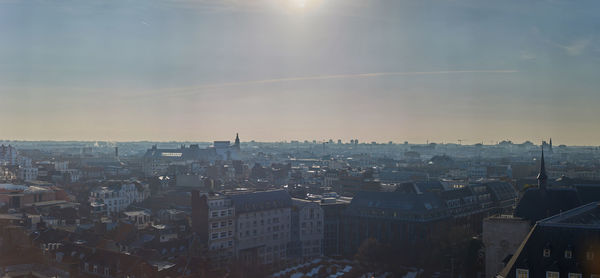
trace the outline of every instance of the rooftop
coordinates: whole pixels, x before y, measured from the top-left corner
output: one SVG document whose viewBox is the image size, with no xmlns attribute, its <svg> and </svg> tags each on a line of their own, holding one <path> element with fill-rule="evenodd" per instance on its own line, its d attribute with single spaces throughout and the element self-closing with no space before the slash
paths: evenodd
<svg viewBox="0 0 600 278">
<path fill-rule="evenodd" d="M 592 228 L 596 228 L 600 229 L 600 202 L 593 202 L 586 205 L 581 206 L 539 221 L 538 225 L 542 226 L 567 227 L 577 228 L 578 227 Z"/>
</svg>

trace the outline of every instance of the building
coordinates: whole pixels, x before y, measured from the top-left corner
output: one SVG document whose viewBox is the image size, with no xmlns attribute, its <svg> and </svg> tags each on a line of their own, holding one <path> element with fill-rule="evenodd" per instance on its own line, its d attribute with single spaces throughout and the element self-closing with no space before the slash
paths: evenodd
<svg viewBox="0 0 600 278">
<path fill-rule="evenodd" d="M 134 181 L 118 181 L 114 182 L 108 182 L 112 185 L 104 186 L 100 186 L 94 189 L 90 193 L 89 199 L 93 213 L 104 214 L 115 214 L 123 211 L 132 204 L 139 203 L 148 198 L 150 194 L 149 185 Z"/>
<path fill-rule="evenodd" d="M 443 186 L 439 183 L 427 183 L 405 184 L 393 192 L 371 192 L 363 191 L 356 194 L 348 207 L 344 212 L 342 234 L 342 255 L 353 256 L 365 239 L 373 238 L 381 243 L 388 244 L 398 247 L 410 248 L 428 246 L 434 246 L 437 239 L 444 237 L 449 230 L 455 230 L 471 236 L 481 233 L 483 219 L 492 215 L 511 211 L 514 204 L 516 193 L 512 186 L 508 183 L 496 181 L 473 183 L 461 188 L 443 190 Z"/>
<path fill-rule="evenodd" d="M 526 236 L 529 232 L 531 228 L 529 221 L 512 215 L 497 215 L 484 219 L 483 224 L 483 230 L 482 237 L 485 253 L 485 269 L 486 273 L 485 277 L 493 277 L 503 269 L 508 260 L 517 250 Z"/>
<path fill-rule="evenodd" d="M 16 209 L 40 202 L 53 201 L 56 199 L 56 192 L 51 188 L 40 186 L 32 186 L 9 184 L 0 184 L 0 207 L 5 206 Z"/>
<path fill-rule="evenodd" d="M 325 193 L 320 204 L 322 208 L 324 217 L 324 228 L 323 251 L 325 256 L 342 256 L 342 244 L 341 240 L 343 232 L 343 223 L 342 221 L 344 212 L 350 203 L 351 198 L 339 198 L 336 193 L 328 195 Z"/>
<path fill-rule="evenodd" d="M 138 228 L 136 229 L 143 229 L 149 226 L 150 225 L 151 215 L 148 211 L 142 210 L 138 210 L 136 211 L 127 211 L 123 213 L 127 220 L 133 224 Z"/>
<path fill-rule="evenodd" d="M 36 167 L 19 167 L 18 172 L 18 179 L 26 182 L 36 180 L 38 176 L 38 168 Z"/>
<path fill-rule="evenodd" d="M 319 202 L 292 198 L 291 221 L 291 236 L 287 251 L 288 258 L 293 259 L 306 260 L 323 256 L 324 222 L 324 214 Z"/>
<path fill-rule="evenodd" d="M 290 240 L 290 226 L 292 201 L 290 195 L 285 190 L 274 190 L 249 193 L 234 194 L 227 196 L 230 198 L 235 209 L 236 225 L 235 255 L 242 262 L 248 264 L 270 264 L 287 260 L 287 245 Z"/>
<path fill-rule="evenodd" d="M 193 144 L 188 147 L 182 146 L 180 148 L 170 149 L 164 149 L 158 148 L 154 144 L 152 148 L 147 150 L 142 159 L 142 170 L 145 176 L 159 176 L 168 174 L 169 166 L 175 163 L 183 163 L 197 161 L 207 161 L 214 160 L 215 154 L 213 149 L 200 149 L 199 145 Z"/>
<path fill-rule="evenodd" d="M 0 146 L 0 165 L 17 165 L 18 159 L 18 151 L 14 147 L 10 145 L 6 146 L 3 144 L 1 145 Z"/>
<path fill-rule="evenodd" d="M 179 148 L 162 149 L 153 144 L 152 148 L 147 150 L 142 159 L 142 170 L 145 176 L 159 176 L 169 174 L 177 174 L 175 173 L 169 173 L 169 167 L 173 165 L 189 165 L 198 161 L 214 162 L 218 160 L 238 160 L 241 156 L 239 135 L 236 135 L 236 139 L 233 145 L 228 141 L 214 141 L 212 147 L 205 148 L 201 149 L 198 144 L 193 144 L 188 147 L 183 145 Z"/>
<path fill-rule="evenodd" d="M 539 187 L 527 189 L 516 207 L 514 215 L 529 220 L 533 224 L 537 221 L 576 207 L 582 204 L 581 203 L 576 189 L 572 188 L 548 188 L 547 182 L 548 178 L 545 166 L 544 153 L 542 148 L 540 167 L 540 171 L 537 177 Z"/>
<path fill-rule="evenodd" d="M 497 277 L 510 277 L 521 278 L 538 277 L 542 278 L 579 277 L 599 277 L 600 273 L 600 220 L 600 202 L 593 202 L 539 221 L 531 230 L 507 265 Z"/>
<path fill-rule="evenodd" d="M 215 267 L 219 267 L 231 262 L 234 257 L 235 245 L 235 210 L 230 199 L 223 195 L 203 194 L 201 197 L 199 191 L 193 191 L 192 200 L 192 228 L 199 238 L 201 243 L 208 249 L 208 257 L 211 263 Z"/>
</svg>

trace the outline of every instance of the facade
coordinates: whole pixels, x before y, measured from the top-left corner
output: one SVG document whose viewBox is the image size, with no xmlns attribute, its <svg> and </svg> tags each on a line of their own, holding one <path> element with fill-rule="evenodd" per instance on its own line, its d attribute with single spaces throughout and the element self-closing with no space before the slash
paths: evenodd
<svg viewBox="0 0 600 278">
<path fill-rule="evenodd" d="M 577 277 L 598 277 L 600 273 L 600 220 L 600 202 L 594 202 L 539 221 L 531 230 L 507 265 L 497 277 L 508 277 L 522 278 L 537 277 L 544 278 L 553 277 L 557 278 L 562 277 L 572 278 Z"/>
<path fill-rule="evenodd" d="M 517 194 L 509 183 L 493 181 L 489 182 L 470 184 L 462 188 L 440 191 L 441 185 L 428 183 L 420 183 L 413 185 L 416 192 L 411 192 L 411 185 L 407 185 L 394 192 L 359 192 L 355 195 L 347 209 L 343 212 L 342 255 L 353 256 L 364 241 L 369 238 L 374 238 L 380 242 L 402 247 L 419 246 L 426 246 L 432 244 L 437 239 L 445 236 L 443 231 L 454 229 L 470 235 L 475 235 L 481 232 L 483 218 L 493 215 L 511 211 Z"/>
<path fill-rule="evenodd" d="M 128 211 L 123 213 L 128 221 L 129 221 L 137 227 L 137 229 L 143 229 L 149 226 L 150 224 L 151 217 L 150 212 L 141 210 L 142 211 Z"/>
<path fill-rule="evenodd" d="M 90 192 L 89 200 L 91 204 L 93 213 L 106 214 L 115 214 L 123 211 L 132 204 L 141 202 L 150 196 L 149 185 L 135 181 L 133 182 L 120 182 L 107 186 L 97 187 Z"/>
<path fill-rule="evenodd" d="M 209 257 L 212 262 L 217 265 L 222 265 L 228 263 L 233 259 L 235 247 L 235 210 L 230 199 L 229 199 L 224 196 L 211 196 L 207 198 L 208 212 L 208 233 L 207 246 L 209 250 Z"/>
<path fill-rule="evenodd" d="M 38 173 L 38 168 L 36 167 L 19 167 L 18 172 L 18 176 L 19 180 L 24 181 L 32 181 L 37 179 Z"/>
<path fill-rule="evenodd" d="M 228 196 L 231 200 L 236 212 L 236 230 L 235 253 L 236 257 L 244 263 L 249 264 L 270 264 L 287 260 L 287 245 L 290 240 L 290 231 L 291 211 L 292 203 L 290 195 L 285 190 L 275 190 L 250 193 L 234 194 Z"/>
<path fill-rule="evenodd" d="M 503 269 L 507 261 L 518 249 L 523 240 L 529 232 L 531 228 L 529 221 L 510 215 L 499 215 L 484 219 L 483 224 L 483 230 L 482 237 L 485 253 L 485 265 L 486 277 L 493 277 Z"/>
<path fill-rule="evenodd" d="M 21 208 L 37 203 L 41 202 L 52 201 L 56 199 L 56 192 L 50 188 L 46 187 L 38 186 L 30 186 L 10 184 L 0 184 L 0 207 L 4 205 L 8 206 L 8 208 Z"/>
<path fill-rule="evenodd" d="M 344 212 L 351 201 L 333 198 L 323 198 L 320 204 L 322 208 L 324 217 L 324 229 L 323 250 L 324 256 L 342 256 L 342 246 L 341 237 L 343 233 L 343 218 Z"/>
<path fill-rule="evenodd" d="M 300 199 L 292 199 L 291 222 L 291 236 L 287 251 L 289 259 L 300 259 L 305 260 L 323 256 L 324 222 L 324 214 L 319 202 Z"/>
<path fill-rule="evenodd" d="M 3 145 L 0 145 L 0 165 L 17 165 L 18 159 L 18 154 L 17 149 L 10 145 L 7 146 Z"/>
</svg>

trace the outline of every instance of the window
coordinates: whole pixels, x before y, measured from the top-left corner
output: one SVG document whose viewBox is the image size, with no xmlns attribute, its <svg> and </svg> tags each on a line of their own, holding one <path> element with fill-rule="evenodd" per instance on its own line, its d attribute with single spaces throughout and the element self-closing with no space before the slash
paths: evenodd
<svg viewBox="0 0 600 278">
<path fill-rule="evenodd" d="M 587 260 L 593 260 L 594 258 L 594 253 L 590 251 L 588 251 L 587 253 L 586 251 L 586 256 Z"/>
<path fill-rule="evenodd" d="M 89 263 L 86 262 L 84 265 L 84 271 L 88 272 L 89 270 Z"/>
<path fill-rule="evenodd" d="M 217 239 L 218 237 L 218 233 L 214 233 L 212 234 L 211 235 L 212 240 L 213 239 Z"/>
<path fill-rule="evenodd" d="M 98 266 L 96 265 L 93 266 L 93 271 L 94 273 L 98 273 Z"/>
<path fill-rule="evenodd" d="M 109 275 L 109 269 L 110 268 L 106 267 L 104 269 L 104 275 L 108 277 Z"/>
<path fill-rule="evenodd" d="M 546 278 L 559 278 L 559 272 L 547 271 L 546 272 Z"/>
<path fill-rule="evenodd" d="M 568 276 L 570 278 L 582 278 L 582 274 L 580 273 L 569 273 Z"/>
<path fill-rule="evenodd" d="M 218 212 L 212 212 L 211 215 L 211 217 L 218 217 Z"/>
<path fill-rule="evenodd" d="M 548 257 L 550 257 L 551 252 L 549 248 L 544 248 L 543 252 L 543 256 L 547 258 Z"/>
<path fill-rule="evenodd" d="M 570 250 L 566 250 L 564 254 L 564 257 L 567 259 L 571 259 L 572 257 L 572 251 Z"/>
<path fill-rule="evenodd" d="M 218 223 L 214 222 L 215 223 L 211 223 L 213 224 L 211 225 L 213 229 L 218 228 Z"/>
</svg>

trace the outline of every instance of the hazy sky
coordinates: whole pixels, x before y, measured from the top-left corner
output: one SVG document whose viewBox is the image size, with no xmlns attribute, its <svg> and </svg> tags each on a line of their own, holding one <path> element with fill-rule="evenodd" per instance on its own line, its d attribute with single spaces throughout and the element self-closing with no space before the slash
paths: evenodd
<svg viewBox="0 0 600 278">
<path fill-rule="evenodd" d="M 114 0 L 94 1 L 0 0 L 0 139 L 161 140 L 182 140 L 203 141 L 233 139 L 237 131 L 243 140 L 273 141 L 299 139 L 359 139 L 363 141 L 455 142 L 460 139 L 469 144 L 509 139 L 518 142 L 552 137 L 555 144 L 600 144 L 600 0 L 581 1 L 379 0 Z"/>
</svg>

